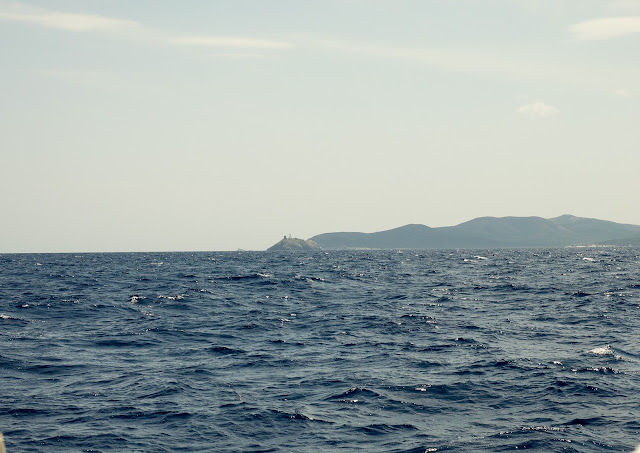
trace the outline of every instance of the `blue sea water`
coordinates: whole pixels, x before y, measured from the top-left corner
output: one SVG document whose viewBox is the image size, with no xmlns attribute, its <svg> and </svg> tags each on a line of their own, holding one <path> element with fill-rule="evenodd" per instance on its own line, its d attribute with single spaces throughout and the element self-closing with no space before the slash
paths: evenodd
<svg viewBox="0 0 640 453">
<path fill-rule="evenodd" d="M 544 452 L 626 452 L 640 442 L 640 250 L 631 248 L 573 248 L 565 249 L 400 251 L 339 251 L 304 253 L 233 252 L 218 253 L 0 254 L 0 430 L 4 433 L 8 452 L 373 452 L 499 452 L 523 449 Z"/>
</svg>

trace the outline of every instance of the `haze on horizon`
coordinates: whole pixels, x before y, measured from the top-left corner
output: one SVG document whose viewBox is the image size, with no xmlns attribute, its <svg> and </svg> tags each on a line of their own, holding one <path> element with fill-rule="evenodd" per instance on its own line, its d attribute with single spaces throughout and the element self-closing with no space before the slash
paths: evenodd
<svg viewBox="0 0 640 453">
<path fill-rule="evenodd" d="M 418 222 L 432 227 L 453 225 L 481 216 L 539 216 L 547 218 L 567 214 L 638 225 L 640 117 L 640 0 L 332 0 L 296 2 L 280 0 L 213 1 L 191 0 L 186 2 L 105 0 L 0 1 L 0 163 L 0 252 L 151 251 L 265 249 L 286 234 L 304 238 L 332 231 L 378 231 Z"/>
</svg>

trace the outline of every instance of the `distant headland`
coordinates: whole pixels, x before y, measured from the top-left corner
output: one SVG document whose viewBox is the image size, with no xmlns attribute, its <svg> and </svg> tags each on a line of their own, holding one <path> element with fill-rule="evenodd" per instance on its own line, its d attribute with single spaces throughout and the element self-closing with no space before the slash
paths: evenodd
<svg viewBox="0 0 640 453">
<path fill-rule="evenodd" d="M 353 232 L 336 232 L 319 234 L 307 240 L 286 237 L 267 250 L 367 249 L 422 249 L 554 247 L 589 245 L 640 245 L 640 226 L 569 215 L 563 215 L 555 218 L 527 217 L 481 217 L 453 226 L 432 228 L 422 224 L 410 224 L 389 230 L 371 233 Z"/>
<path fill-rule="evenodd" d="M 284 236 L 284 238 L 277 243 L 267 249 L 267 251 L 292 251 L 301 250 L 299 251 L 308 250 L 320 250 L 321 248 L 317 243 L 312 240 L 307 240 L 295 238 Z"/>
</svg>

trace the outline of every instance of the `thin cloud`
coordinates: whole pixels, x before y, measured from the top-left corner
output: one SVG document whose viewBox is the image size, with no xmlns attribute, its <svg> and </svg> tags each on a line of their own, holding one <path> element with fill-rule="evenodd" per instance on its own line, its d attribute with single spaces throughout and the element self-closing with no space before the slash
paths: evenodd
<svg viewBox="0 0 640 453">
<path fill-rule="evenodd" d="M 349 41 L 334 39 L 311 39 L 306 42 L 309 47 L 321 49 L 326 51 L 360 55 L 368 57 L 423 64 L 444 70 L 477 75 L 497 74 L 505 78 L 519 78 L 521 71 L 518 65 L 513 64 L 508 58 L 502 58 L 490 53 L 451 49 L 446 50 L 399 46 L 391 46 L 386 44 Z M 527 69 L 529 75 L 542 73 L 541 69 L 532 67 Z"/>
<path fill-rule="evenodd" d="M 446 49 L 391 45 L 379 42 L 373 42 L 308 35 L 293 34 L 286 37 L 297 44 L 298 48 L 304 50 L 309 49 L 331 53 L 340 53 L 362 57 L 407 63 L 429 67 L 444 71 L 497 80 L 518 81 L 535 81 L 544 80 L 563 85 L 580 86 L 586 89 L 611 92 L 613 86 L 630 86 L 640 79 L 640 72 L 634 69 L 571 63 L 565 60 L 550 59 L 548 55 L 522 52 L 518 53 L 496 49 L 458 48 L 450 48 Z M 522 100 L 523 104 L 532 101 Z"/>
<path fill-rule="evenodd" d="M 603 40 L 633 34 L 640 33 L 640 16 L 630 16 L 626 17 L 610 17 L 591 20 L 575 24 L 570 27 L 570 31 L 574 38 L 580 40 Z"/>
<path fill-rule="evenodd" d="M 544 55 L 506 53 L 489 49 L 485 50 L 475 49 L 443 49 L 385 45 L 387 44 L 347 40 L 320 38 L 307 38 L 299 36 L 297 40 L 300 46 L 324 51 L 357 55 L 365 57 L 404 62 L 432 67 L 441 70 L 481 77 L 503 80 L 550 80 L 557 83 L 572 84 L 580 83 L 585 86 L 601 86 L 603 80 L 620 75 L 608 68 L 601 69 L 596 73 L 588 66 L 579 66 L 564 62 L 547 61 Z"/>
<path fill-rule="evenodd" d="M 55 29 L 76 32 L 97 31 L 101 32 L 118 31 L 137 28 L 140 26 L 136 22 L 128 20 L 110 18 L 100 15 L 59 12 L 25 6 L 20 4 L 15 4 L 9 7 L 4 7 L 0 6 L 0 20 L 5 21 L 10 21 L 27 23 Z"/>
<path fill-rule="evenodd" d="M 178 36 L 169 38 L 169 42 L 179 45 L 206 47 L 223 47 L 232 48 L 255 49 L 270 49 L 274 50 L 294 48 L 293 44 L 288 42 L 275 40 L 242 37 L 222 36 Z"/>
<path fill-rule="evenodd" d="M 147 27 L 135 21 L 108 17 L 100 15 L 61 12 L 32 7 L 18 3 L 14 3 L 8 6 L 0 4 L 0 21 L 20 22 L 49 28 L 73 32 L 108 32 L 117 33 L 126 38 L 142 39 L 182 46 L 236 49 L 275 50 L 289 49 L 295 47 L 292 43 L 279 40 L 267 39 L 239 36 L 218 36 L 214 35 L 192 36 L 174 35 Z"/>
<path fill-rule="evenodd" d="M 208 56 L 216 58 L 226 58 L 230 59 L 249 60 L 264 59 L 267 57 L 262 54 L 252 53 L 214 53 L 206 55 Z"/>
<path fill-rule="evenodd" d="M 516 110 L 517 112 L 523 115 L 531 117 L 542 118 L 546 118 L 554 116 L 560 113 L 556 107 L 538 101 L 533 103 L 522 106 Z"/>
<path fill-rule="evenodd" d="M 446 71 L 462 73 L 475 76 L 514 80 L 549 79 L 558 82 L 573 84 L 577 81 L 586 86 L 602 86 L 603 80 L 619 78 L 619 71 L 609 68 L 600 68 L 596 73 L 589 67 L 579 67 L 563 62 L 549 62 L 541 55 L 504 54 L 490 49 L 483 51 L 476 49 L 444 49 L 389 45 L 382 43 L 365 42 L 298 35 L 276 37 L 208 35 L 186 35 L 158 30 L 135 21 L 92 14 L 69 13 L 31 7 L 20 3 L 6 3 L 0 0 L 0 21 L 10 21 L 75 32 L 109 33 L 118 39 L 139 40 L 186 49 L 194 49 L 202 53 L 213 52 L 219 57 L 236 58 L 241 57 L 259 58 L 262 52 L 267 56 L 272 52 L 281 52 L 293 49 L 344 53 L 424 65 Z M 585 25 L 577 23 L 575 32 L 581 36 L 587 36 Z M 627 71 L 629 81 L 637 79 L 635 75 Z"/>
</svg>

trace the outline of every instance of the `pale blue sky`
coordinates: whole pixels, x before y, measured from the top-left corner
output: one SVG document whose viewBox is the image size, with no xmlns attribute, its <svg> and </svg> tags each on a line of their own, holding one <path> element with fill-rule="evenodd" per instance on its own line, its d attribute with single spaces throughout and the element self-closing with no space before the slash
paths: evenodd
<svg viewBox="0 0 640 453">
<path fill-rule="evenodd" d="M 639 195 L 640 93 L 640 0 L 257 0 L 199 1 L 61 0 L 16 2 L 0 0 L 0 252 L 129 251 L 265 249 L 286 233 L 305 238 L 329 231 L 377 231 L 416 222 L 434 226 L 453 225 L 478 216 L 556 216 L 566 213 L 640 225 Z"/>
</svg>

